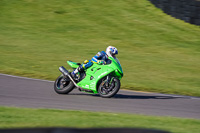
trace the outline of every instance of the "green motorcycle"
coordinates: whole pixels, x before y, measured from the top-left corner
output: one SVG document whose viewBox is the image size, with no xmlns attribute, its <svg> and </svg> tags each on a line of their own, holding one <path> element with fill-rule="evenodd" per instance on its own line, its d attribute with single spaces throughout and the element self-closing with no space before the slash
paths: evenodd
<svg viewBox="0 0 200 133">
<path fill-rule="evenodd" d="M 74 88 L 78 88 L 81 91 L 87 92 L 89 93 L 98 94 L 102 97 L 107 98 L 109 98 L 113 96 L 119 91 L 120 87 L 120 81 L 123 76 L 123 71 L 119 61 L 117 58 L 110 57 L 107 59 L 109 59 L 106 63 L 101 65 L 96 63 L 92 63 L 94 64 L 83 72 L 79 72 L 76 78 L 74 80 L 71 75 L 71 71 L 66 70 L 63 66 L 59 67 L 60 72 L 62 73 L 56 80 L 54 84 L 54 90 L 59 94 L 67 94 L 73 90 Z M 80 63 L 73 62 L 71 61 L 66 61 L 73 70 L 79 67 Z"/>
</svg>

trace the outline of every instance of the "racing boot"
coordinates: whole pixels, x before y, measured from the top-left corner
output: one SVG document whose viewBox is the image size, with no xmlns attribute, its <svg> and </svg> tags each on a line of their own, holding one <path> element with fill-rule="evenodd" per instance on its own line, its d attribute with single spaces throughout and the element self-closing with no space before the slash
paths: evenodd
<svg viewBox="0 0 200 133">
<path fill-rule="evenodd" d="M 78 79 L 77 73 L 80 72 L 84 71 L 84 67 L 83 69 L 82 65 L 81 65 L 72 72 L 71 73 L 72 78 L 76 80 Z"/>
</svg>

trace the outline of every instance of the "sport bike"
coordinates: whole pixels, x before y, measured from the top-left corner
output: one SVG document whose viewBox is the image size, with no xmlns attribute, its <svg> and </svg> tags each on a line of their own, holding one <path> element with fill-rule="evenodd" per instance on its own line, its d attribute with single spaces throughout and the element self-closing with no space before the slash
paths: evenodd
<svg viewBox="0 0 200 133">
<path fill-rule="evenodd" d="M 59 94 L 67 94 L 73 90 L 74 88 L 78 88 L 81 91 L 87 92 L 89 93 L 98 94 L 102 97 L 107 98 L 109 98 L 115 95 L 119 90 L 121 85 L 120 81 L 123 76 L 123 71 L 119 61 L 117 58 L 109 57 L 108 56 L 108 61 L 102 64 L 93 63 L 93 65 L 87 69 L 82 72 L 78 73 L 75 78 L 72 78 L 71 73 L 74 70 L 79 67 L 80 63 L 73 62 L 71 61 L 67 61 L 67 62 L 72 69 L 70 70 L 66 70 L 63 66 L 59 67 L 59 71 L 62 73 L 56 80 L 54 84 L 54 90 Z"/>
</svg>

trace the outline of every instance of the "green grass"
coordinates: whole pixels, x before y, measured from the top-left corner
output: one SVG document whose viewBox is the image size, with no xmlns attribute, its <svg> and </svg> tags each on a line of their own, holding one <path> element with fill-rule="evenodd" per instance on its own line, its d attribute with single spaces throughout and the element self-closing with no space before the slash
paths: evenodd
<svg viewBox="0 0 200 133">
<path fill-rule="evenodd" d="M 103 0 L 99 1 L 89 0 L 61 0 L 57 1 L 53 0 L 0 0 L 0 72 L 10 74 L 43 79 L 55 80 L 59 74 L 58 67 L 62 65 L 66 65 L 66 60 L 72 60 L 80 63 L 86 59 L 90 59 L 99 51 L 105 50 L 107 46 L 112 45 L 116 46 L 119 51 L 119 58 L 123 68 L 124 74 L 122 81 L 122 88 L 155 92 L 196 96 L 200 96 L 200 27 L 189 24 L 165 14 L 161 10 L 156 8 L 148 0 Z"/>
<path fill-rule="evenodd" d="M 199 125 L 200 121 L 193 119 L 187 119 L 171 117 L 162 117 L 154 116 L 136 115 L 126 114 L 108 113 L 98 112 L 76 111 L 55 110 L 51 109 L 32 109 L 22 108 L 4 107 L 0 107 L 0 129 L 15 128 L 22 128 L 45 127 L 65 127 L 88 128 L 96 128 L 123 127 L 157 129 L 162 130 L 169 131 L 173 133 L 198 133 L 200 129 Z"/>
</svg>

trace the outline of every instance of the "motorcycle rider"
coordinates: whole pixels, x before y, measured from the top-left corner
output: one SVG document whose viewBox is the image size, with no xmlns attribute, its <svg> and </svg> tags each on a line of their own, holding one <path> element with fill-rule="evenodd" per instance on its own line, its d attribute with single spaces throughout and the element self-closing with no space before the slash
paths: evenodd
<svg viewBox="0 0 200 133">
<path fill-rule="evenodd" d="M 96 63 L 100 65 L 102 64 L 106 64 L 108 60 L 108 56 L 109 57 L 117 58 L 114 56 L 118 54 L 118 52 L 117 48 L 112 46 L 108 46 L 105 53 L 105 51 L 98 52 L 92 59 L 88 61 L 89 60 L 85 60 L 83 64 L 82 64 L 72 72 L 71 71 L 71 76 L 74 78 L 76 78 L 76 74 L 79 72 L 83 72 L 86 69 L 92 66 L 94 62 L 95 63 Z"/>
</svg>

